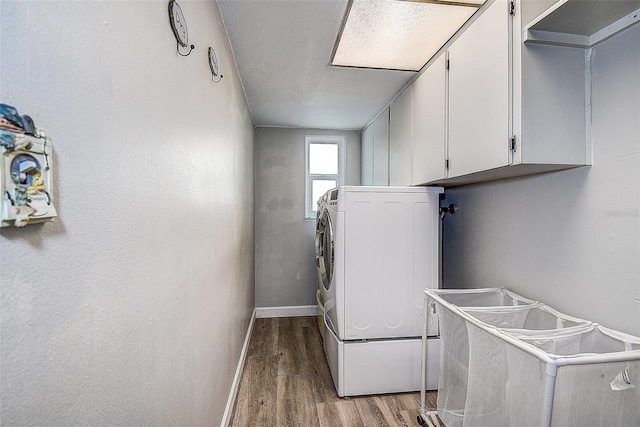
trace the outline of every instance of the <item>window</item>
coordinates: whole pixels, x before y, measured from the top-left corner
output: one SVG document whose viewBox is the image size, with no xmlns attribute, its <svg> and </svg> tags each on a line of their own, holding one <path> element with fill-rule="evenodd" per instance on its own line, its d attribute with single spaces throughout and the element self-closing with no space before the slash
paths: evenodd
<svg viewBox="0 0 640 427">
<path fill-rule="evenodd" d="M 325 136 L 305 136 L 306 148 L 305 163 L 306 175 L 305 198 L 306 201 L 305 218 L 310 219 L 314 219 L 316 214 L 317 204 L 317 200 L 328 190 L 344 184 L 344 157 L 345 137 Z"/>
</svg>

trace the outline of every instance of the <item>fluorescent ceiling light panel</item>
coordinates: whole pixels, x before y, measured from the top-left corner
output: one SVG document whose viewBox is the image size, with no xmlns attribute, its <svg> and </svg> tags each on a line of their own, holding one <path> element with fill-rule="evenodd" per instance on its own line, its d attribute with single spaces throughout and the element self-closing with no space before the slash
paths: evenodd
<svg viewBox="0 0 640 427">
<path fill-rule="evenodd" d="M 408 1 L 388 0 L 353 0 L 348 8 L 347 15 L 332 61 L 332 65 L 341 66 L 419 71 L 425 64 L 478 9 L 486 0 L 455 1 L 419 0 Z"/>
</svg>

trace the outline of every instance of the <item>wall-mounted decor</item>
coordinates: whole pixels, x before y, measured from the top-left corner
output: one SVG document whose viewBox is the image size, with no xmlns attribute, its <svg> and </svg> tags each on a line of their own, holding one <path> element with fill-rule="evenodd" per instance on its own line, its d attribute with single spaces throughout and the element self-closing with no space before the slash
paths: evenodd
<svg viewBox="0 0 640 427">
<path fill-rule="evenodd" d="M 44 131 L 35 127 L 32 119 L 27 115 L 20 116 L 15 108 L 4 104 L 0 104 L 0 146 L 2 158 L 0 160 L 0 188 L 2 192 L 0 220 L 0 227 L 12 226 L 21 227 L 30 224 L 53 220 L 57 215 L 52 196 L 53 189 L 52 148 L 51 142 Z"/>
<path fill-rule="evenodd" d="M 180 46 L 184 47 L 188 47 L 188 30 L 186 20 L 179 4 L 174 0 L 170 0 L 168 7 L 170 22 L 172 29 L 177 41 L 177 52 L 182 56 L 188 56 L 195 47 L 192 43 L 189 47 L 189 51 L 185 54 L 180 52 Z"/>
<path fill-rule="evenodd" d="M 219 66 L 215 52 L 213 48 L 209 46 L 208 51 L 208 56 L 209 64 L 212 75 L 212 79 L 216 84 L 224 77 L 219 72 Z"/>
</svg>

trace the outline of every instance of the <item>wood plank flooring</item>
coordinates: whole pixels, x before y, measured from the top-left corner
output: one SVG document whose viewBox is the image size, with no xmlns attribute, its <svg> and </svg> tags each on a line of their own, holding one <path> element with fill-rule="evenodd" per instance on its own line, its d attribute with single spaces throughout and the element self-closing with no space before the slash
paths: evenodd
<svg viewBox="0 0 640 427">
<path fill-rule="evenodd" d="M 256 319 L 249 346 L 246 362 L 234 408 L 231 425 L 235 427 L 258 426 L 272 427 L 287 426 L 334 427 L 377 426 L 402 427 L 419 426 L 416 420 L 420 405 L 420 392 L 356 397 L 344 399 L 337 396 L 325 357 L 322 342 L 315 317 Z M 427 395 L 427 407 L 431 410 L 435 409 L 436 393 L 430 391 Z"/>
</svg>

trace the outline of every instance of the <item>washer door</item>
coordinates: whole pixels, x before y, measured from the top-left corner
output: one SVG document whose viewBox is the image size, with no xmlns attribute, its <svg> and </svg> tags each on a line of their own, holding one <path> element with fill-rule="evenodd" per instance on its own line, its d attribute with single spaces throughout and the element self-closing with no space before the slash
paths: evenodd
<svg viewBox="0 0 640 427">
<path fill-rule="evenodd" d="M 330 216 L 325 208 L 318 215 L 316 223 L 316 238 L 315 242 L 316 258 L 316 264 L 318 269 L 319 279 L 324 289 L 329 290 L 331 283 L 333 272 L 334 261 L 333 254 L 334 250 L 333 231 Z"/>
</svg>

